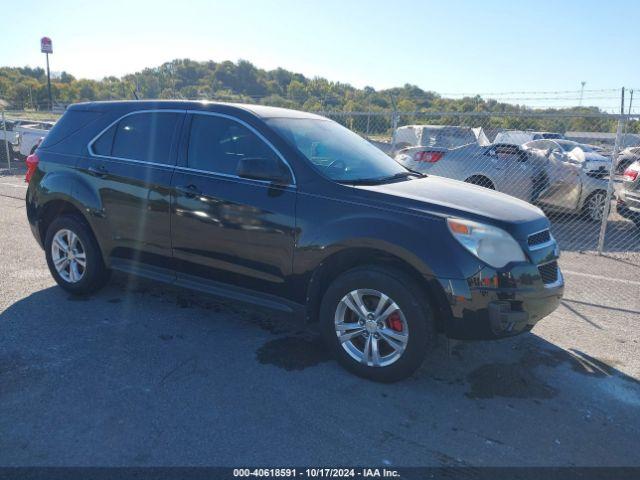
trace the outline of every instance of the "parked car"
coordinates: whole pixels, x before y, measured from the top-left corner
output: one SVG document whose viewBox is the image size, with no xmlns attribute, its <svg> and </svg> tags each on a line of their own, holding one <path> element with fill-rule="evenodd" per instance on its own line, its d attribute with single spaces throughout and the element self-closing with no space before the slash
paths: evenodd
<svg viewBox="0 0 640 480">
<path fill-rule="evenodd" d="M 497 338 L 525 332 L 557 307 L 565 285 L 557 262 L 559 249 L 549 230 L 549 221 L 539 208 L 509 196 L 457 181 L 411 172 L 356 134 L 334 122 L 316 115 L 265 106 L 182 101 L 81 103 L 70 107 L 27 163 L 27 216 L 34 236 L 44 250 L 51 274 L 61 287 L 72 294 L 89 294 L 105 284 L 111 270 L 126 272 L 289 313 L 319 325 L 323 337 L 342 365 L 359 375 L 379 381 L 394 381 L 408 376 L 420 366 L 438 331 L 455 338 Z"/>
<path fill-rule="evenodd" d="M 558 152 L 547 155 L 545 151 L 508 144 L 498 144 L 483 146 L 471 144 L 466 146 L 450 149 L 417 147 L 401 150 L 394 159 L 411 170 L 447 177 L 499 191 L 538 205 L 546 211 L 582 214 L 595 222 L 601 219 L 606 201 L 607 181 L 598 175 L 590 175 L 581 164 Z"/>
<path fill-rule="evenodd" d="M 629 147 L 619 152 L 617 159 L 616 168 L 616 173 L 623 174 L 630 165 L 635 162 L 640 160 L 640 146 L 636 146 L 634 147 Z"/>
<path fill-rule="evenodd" d="M 488 139 L 481 128 L 474 128 L 461 126 L 439 125 L 409 125 L 400 127 L 395 130 L 392 143 L 395 147 L 396 152 L 405 148 L 422 146 L 431 147 L 454 148 L 470 144 L 475 144 L 486 145 L 490 143 Z"/>
<path fill-rule="evenodd" d="M 9 121 L 6 121 L 6 125 L 3 126 L 0 120 L 0 168 L 5 166 L 7 159 L 7 152 L 10 157 L 14 157 L 14 150 L 18 144 L 19 138 L 18 134 L 13 130 L 14 126 L 13 122 Z"/>
<path fill-rule="evenodd" d="M 553 154 L 565 159 L 563 161 L 574 162 L 580 165 L 587 174 L 594 176 L 605 176 L 609 175 L 611 166 L 611 159 L 597 152 L 588 145 L 568 140 L 536 140 L 523 144 L 524 149 L 535 149 L 542 153 L 547 157 Z"/>
<path fill-rule="evenodd" d="M 617 193 L 617 212 L 622 216 L 631 220 L 640 228 L 640 161 L 636 161 L 629 166 L 625 171 L 622 178 L 622 186 Z"/>
<path fill-rule="evenodd" d="M 35 152 L 38 145 L 48 133 L 55 123 L 51 122 L 38 122 L 18 121 L 14 126 L 14 130 L 18 135 L 18 154 L 23 158 Z"/>
<path fill-rule="evenodd" d="M 549 132 L 541 132 L 517 130 L 505 130 L 497 134 L 493 142 L 496 144 L 505 144 L 520 145 L 534 140 L 551 139 L 564 139 L 564 135 L 559 133 Z"/>
</svg>

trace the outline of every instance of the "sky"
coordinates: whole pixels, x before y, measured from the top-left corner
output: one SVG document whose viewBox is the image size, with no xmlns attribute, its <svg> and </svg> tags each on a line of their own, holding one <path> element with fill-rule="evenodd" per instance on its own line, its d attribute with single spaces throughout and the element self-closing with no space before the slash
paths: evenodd
<svg viewBox="0 0 640 480">
<path fill-rule="evenodd" d="M 281 67 L 310 76 L 319 76 L 361 87 L 368 85 L 380 89 L 408 83 L 452 97 L 475 93 L 516 103 L 544 106 L 576 104 L 581 81 L 586 81 L 584 103 L 612 110 L 619 109 L 620 87 L 637 88 L 640 98 L 640 44 L 637 24 L 640 17 L 640 2 L 633 0 L 515 0 L 449 1 L 335 0 L 268 0 L 96 1 L 17 1 L 0 0 L 14 21 L 3 21 L 0 31 L 0 66 L 45 66 L 44 55 L 39 52 L 39 38 L 46 35 L 53 39 L 52 72 L 66 71 L 77 77 L 98 79 L 110 75 L 121 76 L 177 58 L 219 61 L 245 59 L 266 70 Z"/>
</svg>

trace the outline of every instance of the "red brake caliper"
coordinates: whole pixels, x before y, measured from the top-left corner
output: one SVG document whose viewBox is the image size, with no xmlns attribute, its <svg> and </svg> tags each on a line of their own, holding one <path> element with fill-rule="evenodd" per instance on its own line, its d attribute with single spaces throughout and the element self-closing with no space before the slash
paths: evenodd
<svg viewBox="0 0 640 480">
<path fill-rule="evenodd" d="M 400 332 L 404 331 L 403 330 L 403 326 L 402 321 L 399 314 L 397 312 L 393 312 L 387 319 L 387 323 L 388 327 L 395 331 Z"/>
</svg>

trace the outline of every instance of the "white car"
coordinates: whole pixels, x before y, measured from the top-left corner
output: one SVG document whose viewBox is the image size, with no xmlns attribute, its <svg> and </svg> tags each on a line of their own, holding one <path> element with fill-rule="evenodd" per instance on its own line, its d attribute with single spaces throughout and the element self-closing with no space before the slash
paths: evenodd
<svg viewBox="0 0 640 480">
<path fill-rule="evenodd" d="M 436 147 L 449 149 L 471 144 L 487 145 L 490 143 L 482 128 L 474 128 L 462 126 L 438 125 L 408 125 L 397 128 L 393 136 L 393 142 L 395 153 L 400 150 L 410 147 Z"/>
<path fill-rule="evenodd" d="M 19 121 L 14 123 L 14 131 L 18 136 L 18 149 L 19 153 L 23 158 L 33 153 L 44 137 L 48 134 L 49 130 L 53 127 L 54 123 L 50 122 L 33 122 Z"/>
<path fill-rule="evenodd" d="M 495 138 L 493 144 L 501 144 L 522 145 L 530 141 L 548 139 L 564 139 L 563 135 L 559 133 L 549 132 L 541 132 L 518 130 L 507 130 L 498 133 Z"/>
<path fill-rule="evenodd" d="M 583 144 L 568 140 L 556 139 L 546 139 L 542 140 L 536 140 L 523 144 L 524 150 L 535 149 L 541 152 L 547 157 L 554 154 L 560 157 L 566 157 L 563 161 L 569 161 L 581 166 L 586 173 L 595 176 L 603 176 L 608 175 L 611 167 L 611 159 L 599 153 L 589 145 Z"/>
</svg>

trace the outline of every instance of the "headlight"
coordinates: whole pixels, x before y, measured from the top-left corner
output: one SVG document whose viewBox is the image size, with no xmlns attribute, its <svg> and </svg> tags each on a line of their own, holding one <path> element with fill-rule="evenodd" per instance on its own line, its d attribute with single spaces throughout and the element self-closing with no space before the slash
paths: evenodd
<svg viewBox="0 0 640 480">
<path fill-rule="evenodd" d="M 525 261 L 526 259 L 521 247 L 511 235 L 502 229 L 492 226 L 468 220 L 448 218 L 447 222 L 449 230 L 458 242 L 478 258 L 491 266 L 495 268 L 500 268 L 511 262 Z"/>
</svg>

